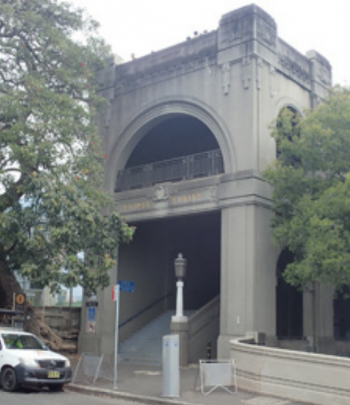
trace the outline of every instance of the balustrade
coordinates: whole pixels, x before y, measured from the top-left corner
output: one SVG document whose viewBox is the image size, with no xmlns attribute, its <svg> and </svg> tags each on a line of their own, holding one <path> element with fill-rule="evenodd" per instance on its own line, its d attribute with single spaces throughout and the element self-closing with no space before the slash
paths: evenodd
<svg viewBox="0 0 350 405">
<path fill-rule="evenodd" d="M 150 187 L 158 183 L 184 181 L 197 178 L 213 176 L 224 172 L 223 160 L 221 150 L 212 150 L 195 154 L 147 164 L 140 166 L 128 168 L 118 172 L 116 183 L 115 191 L 118 192 L 141 188 Z"/>
</svg>

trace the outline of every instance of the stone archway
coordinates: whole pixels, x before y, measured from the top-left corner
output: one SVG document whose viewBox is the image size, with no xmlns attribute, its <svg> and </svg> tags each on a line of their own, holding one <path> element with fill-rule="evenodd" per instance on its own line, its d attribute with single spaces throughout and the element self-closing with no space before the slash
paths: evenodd
<svg viewBox="0 0 350 405">
<path fill-rule="evenodd" d="M 122 323 L 133 317 L 134 321 L 120 331 L 122 340 L 135 330 L 163 313 L 175 310 L 175 293 L 174 260 L 179 253 L 183 253 L 188 261 L 188 273 L 185 281 L 184 298 L 186 311 L 196 311 L 220 295 L 221 259 L 221 212 L 217 204 L 215 185 L 223 171 L 213 172 L 185 178 L 177 178 L 172 183 L 159 177 L 156 183 L 148 182 L 151 171 L 156 167 L 158 176 L 161 169 L 173 168 L 173 162 L 197 163 L 207 165 L 206 154 L 210 157 L 213 150 L 221 152 L 219 142 L 210 128 L 198 118 L 184 112 L 167 114 L 151 120 L 130 138 L 130 142 L 138 141 L 124 160 L 124 168 L 120 174 L 127 174 L 140 169 L 141 177 L 146 173 L 146 183 L 140 183 L 135 187 L 117 187 L 116 196 L 120 198 L 122 193 L 132 200 L 138 192 L 139 201 L 149 201 L 149 208 L 147 221 L 144 217 L 145 212 L 136 210 L 130 223 L 137 228 L 132 245 L 119 247 L 118 278 L 132 280 L 135 284 L 135 291 L 132 297 L 123 296 L 120 301 L 124 309 L 120 319 Z M 218 330 L 212 342 L 213 353 L 215 353 Z M 205 338 L 201 343 L 203 352 L 208 342 Z M 204 160 L 199 162 L 194 159 L 203 154 Z M 203 205 L 207 199 L 212 206 Z M 156 193 L 157 188 L 164 193 Z M 142 311 L 142 316 L 134 317 Z M 181 187 L 183 191 L 177 192 Z"/>
</svg>

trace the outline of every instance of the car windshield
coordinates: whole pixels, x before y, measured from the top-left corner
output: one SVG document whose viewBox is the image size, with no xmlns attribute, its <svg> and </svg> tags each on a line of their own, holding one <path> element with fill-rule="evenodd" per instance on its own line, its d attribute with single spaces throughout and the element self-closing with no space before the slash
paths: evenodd
<svg viewBox="0 0 350 405">
<path fill-rule="evenodd" d="M 17 334 L 10 333 L 12 334 L 2 334 L 2 337 L 6 346 L 6 348 L 11 349 L 29 349 L 44 350 L 48 350 L 48 348 L 37 338 L 33 335 L 29 335 Z"/>
</svg>

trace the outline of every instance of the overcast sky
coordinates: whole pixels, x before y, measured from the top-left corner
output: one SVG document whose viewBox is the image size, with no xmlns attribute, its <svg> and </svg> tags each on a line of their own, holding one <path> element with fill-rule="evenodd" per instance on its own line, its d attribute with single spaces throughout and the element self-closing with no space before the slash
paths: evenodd
<svg viewBox="0 0 350 405">
<path fill-rule="evenodd" d="M 85 8 L 91 16 L 101 24 L 100 33 L 112 47 L 114 53 L 118 54 L 126 61 L 130 60 L 131 54 L 140 57 L 151 52 L 159 50 L 183 41 L 195 31 L 201 32 L 217 29 L 222 15 L 253 2 L 249 0 L 69 0 L 73 4 Z M 277 24 L 279 36 L 303 54 L 312 49 L 316 50 L 329 60 L 333 68 L 333 84 L 338 83 L 344 85 L 350 85 L 350 0 L 255 0 L 255 4 L 261 7 L 273 17 Z"/>
</svg>

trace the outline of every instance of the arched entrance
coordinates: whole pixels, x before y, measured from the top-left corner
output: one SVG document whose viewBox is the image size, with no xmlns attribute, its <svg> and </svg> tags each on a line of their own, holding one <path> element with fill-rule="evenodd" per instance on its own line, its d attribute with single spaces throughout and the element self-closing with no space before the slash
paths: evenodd
<svg viewBox="0 0 350 405">
<path fill-rule="evenodd" d="M 137 198 L 145 199 L 150 205 L 142 211 L 134 211 L 128 222 L 137 228 L 132 244 L 120 246 L 118 265 L 118 279 L 133 281 L 135 285 L 135 292 L 131 295 L 123 295 L 121 303 L 123 310 L 121 316 L 121 324 L 128 322 L 126 327 L 121 329 L 121 340 L 126 339 L 134 332 L 167 311 L 175 311 L 176 283 L 174 271 L 174 260 L 180 252 L 188 260 L 184 291 L 184 309 L 190 314 L 198 310 L 220 295 L 221 249 L 221 213 L 216 203 L 216 188 L 215 183 L 224 171 L 224 162 L 218 142 L 210 129 L 199 119 L 187 114 L 169 114 L 161 120 L 156 119 L 147 125 L 147 130 L 141 129 L 144 134 L 130 153 L 123 169 L 119 171 L 115 189 L 117 198 L 126 198 L 130 201 Z M 211 343 L 216 346 L 218 332 Z M 208 343 L 205 337 L 203 344 L 203 351 Z M 171 196 L 166 193 L 171 189 Z"/>
<path fill-rule="evenodd" d="M 159 302 L 158 309 L 154 308 L 154 312 L 160 312 L 175 309 L 176 281 L 174 270 L 174 260 L 180 252 L 187 260 L 187 272 L 184 282 L 184 310 L 196 311 L 220 293 L 220 239 L 221 219 L 220 212 L 213 212 L 204 214 L 160 219 L 134 223 L 136 229 L 133 244 L 121 246 L 119 256 L 119 279 L 135 281 L 135 293 L 129 297 L 132 301 L 127 304 L 133 307 L 137 303 L 134 311 L 124 308 L 126 312 L 135 312 L 144 308 L 163 297 L 163 301 Z"/>
<path fill-rule="evenodd" d="M 285 248 L 280 255 L 277 264 L 277 276 L 276 299 L 276 315 L 277 313 L 276 325 L 277 337 L 280 339 L 301 339 L 303 336 L 303 294 L 284 280 L 283 274 L 288 264 L 293 262 L 294 258 L 292 252 Z"/>
</svg>

